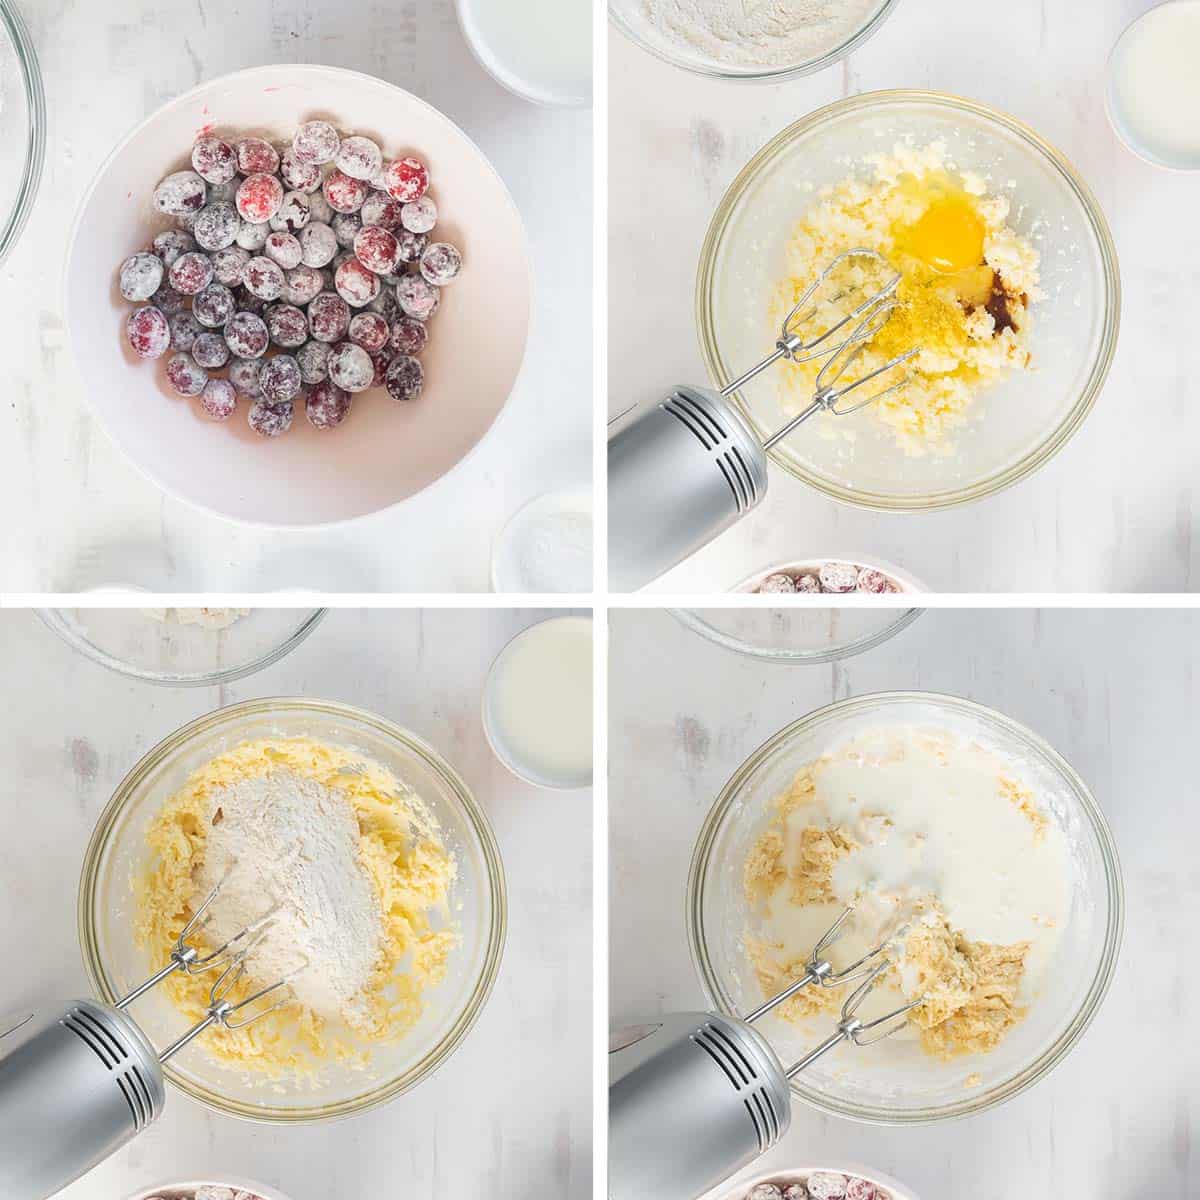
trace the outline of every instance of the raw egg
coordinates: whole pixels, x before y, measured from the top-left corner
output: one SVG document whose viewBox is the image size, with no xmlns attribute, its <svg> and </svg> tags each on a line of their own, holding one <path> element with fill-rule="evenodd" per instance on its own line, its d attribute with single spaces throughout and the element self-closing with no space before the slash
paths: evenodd
<svg viewBox="0 0 1200 1200">
<path fill-rule="evenodd" d="M 903 239 L 907 251 L 939 274 L 954 274 L 979 266 L 983 262 L 985 230 L 984 222 L 969 201 L 954 196 L 933 201 Z"/>
</svg>

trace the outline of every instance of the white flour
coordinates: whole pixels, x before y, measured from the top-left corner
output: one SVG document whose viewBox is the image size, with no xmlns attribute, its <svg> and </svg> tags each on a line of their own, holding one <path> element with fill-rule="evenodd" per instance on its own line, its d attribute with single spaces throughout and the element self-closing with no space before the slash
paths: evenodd
<svg viewBox="0 0 1200 1200">
<path fill-rule="evenodd" d="M 719 64 L 744 67 L 781 67 L 808 61 L 834 49 L 861 28 L 880 6 L 880 0 L 642 0 L 645 19 L 665 40 L 693 54 Z"/>
<path fill-rule="evenodd" d="M 365 1011 L 362 998 L 383 950 L 382 914 L 377 894 L 360 858 L 358 824 L 347 801 L 320 784 L 287 771 L 277 771 L 267 776 L 239 781 L 214 792 L 210 831 L 199 885 L 202 895 L 224 877 L 224 884 L 210 911 L 209 940 L 218 945 L 277 906 L 278 912 L 247 968 L 252 978 L 266 985 L 303 966 L 290 983 L 298 1001 L 319 1014 L 355 1022 Z"/>
</svg>

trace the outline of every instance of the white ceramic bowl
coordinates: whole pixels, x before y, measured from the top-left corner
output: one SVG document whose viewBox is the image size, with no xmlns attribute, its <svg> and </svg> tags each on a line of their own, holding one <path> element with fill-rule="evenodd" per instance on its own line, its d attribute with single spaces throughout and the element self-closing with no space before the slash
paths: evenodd
<svg viewBox="0 0 1200 1200">
<path fill-rule="evenodd" d="M 189 1200 L 196 1189 L 206 1186 L 220 1186 L 252 1192 L 263 1200 L 292 1200 L 277 1189 L 240 1178 L 221 1176 L 220 1178 L 208 1177 L 161 1184 L 155 1187 L 138 1191 L 129 1196 L 125 1200 L 176 1200 L 176 1197 L 185 1197 Z"/>
<path fill-rule="evenodd" d="M 815 555 L 799 559 L 785 560 L 760 569 L 740 581 L 732 591 L 742 593 L 755 593 L 770 575 L 783 572 L 793 573 L 817 570 L 824 563 L 847 563 L 876 570 L 889 577 L 900 588 L 900 593 L 922 593 L 930 590 L 905 571 L 879 559 L 853 554 Z M 787 603 L 787 593 L 775 594 L 782 603 Z M 798 597 L 803 601 L 822 593 L 811 593 Z M 846 593 L 852 597 L 861 593 Z"/>
<path fill-rule="evenodd" d="M 817 1172 L 832 1172 L 864 1179 L 890 1193 L 890 1200 L 918 1200 L 917 1195 L 893 1179 L 872 1168 L 865 1168 L 855 1164 L 840 1163 L 835 1165 L 821 1164 L 809 1166 L 765 1171 L 731 1185 L 714 1194 L 714 1200 L 745 1200 L 752 1188 L 761 1183 L 772 1183 L 783 1185 L 806 1181 L 809 1176 Z"/>
<path fill-rule="evenodd" d="M 125 139 L 103 165 L 80 207 L 66 269 L 67 328 L 86 395 L 104 428 L 132 462 L 171 495 L 232 520 L 275 527 L 315 527 L 362 517 L 403 501 L 443 476 L 471 452 L 499 416 L 518 375 L 527 339 L 532 285 L 526 235 L 510 194 L 480 150 L 447 118 L 412 94 L 370 76 L 321 66 L 281 65 L 248 70 L 205 83 L 159 110 Z M 350 419 L 336 431 L 319 433 L 299 414 L 289 434 L 267 442 L 247 428 L 244 400 L 229 423 L 204 419 L 196 403 L 176 396 L 165 380 L 162 362 L 139 362 L 127 346 L 122 328 L 132 306 L 119 295 L 118 265 L 170 223 L 152 210 L 152 191 L 163 176 L 186 166 L 197 132 L 209 128 L 231 137 L 253 134 L 284 141 L 302 121 L 317 117 L 378 140 L 388 157 L 414 153 L 427 163 L 440 212 L 439 233 L 462 248 L 466 264 L 432 322 L 429 346 L 422 356 L 428 382 L 418 402 L 396 404 L 380 389 L 359 396 Z"/>
</svg>

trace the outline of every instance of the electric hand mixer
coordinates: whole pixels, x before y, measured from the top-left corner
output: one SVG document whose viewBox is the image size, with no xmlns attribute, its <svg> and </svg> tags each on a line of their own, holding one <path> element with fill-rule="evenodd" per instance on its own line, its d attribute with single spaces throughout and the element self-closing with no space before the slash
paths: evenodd
<svg viewBox="0 0 1200 1200">
<path fill-rule="evenodd" d="M 750 512 L 767 494 L 767 451 L 820 411 L 846 417 L 905 386 L 905 377 L 864 397 L 850 394 L 897 368 L 920 352 L 915 347 L 854 380 L 842 382 L 893 312 L 900 276 L 880 253 L 857 248 L 837 256 L 801 296 L 785 319 L 774 352 L 720 391 L 683 385 L 621 426 L 610 439 L 608 448 L 609 576 L 615 590 L 635 591 L 696 551 Z M 763 442 L 729 398 L 781 358 L 796 364 L 827 358 L 818 373 L 811 403 Z M 805 336 L 802 329 L 815 318 L 817 294 L 843 268 L 857 264 L 869 270 L 886 269 L 886 282 L 870 290 L 848 287 L 831 298 L 835 302 L 851 297 L 852 309 L 828 328 Z"/>
<path fill-rule="evenodd" d="M 287 1003 L 287 995 L 264 1007 L 264 999 L 286 988 L 294 973 L 238 1001 L 231 999 L 246 973 L 246 961 L 267 934 L 274 913 L 257 920 L 214 951 L 203 953 L 190 942 L 206 922 L 205 914 L 221 888 L 215 886 L 181 932 L 170 957 L 170 963 L 111 1007 L 91 1000 L 74 1001 L 49 1020 L 35 1023 L 31 1015 L 0 1026 L 0 1041 L 23 1032 L 28 1034 L 0 1060 L 0 1195 L 7 1200 L 41 1200 L 58 1192 L 146 1129 L 164 1111 L 165 1091 L 162 1064 L 215 1024 L 231 1030 L 241 1029 Z M 205 1017 L 159 1053 L 124 1009 L 176 971 L 194 975 L 220 970 L 211 988 Z M 257 1010 L 238 1016 L 257 1004 Z"/>
<path fill-rule="evenodd" d="M 616 1032 L 610 1047 L 609 1132 L 609 1198 L 613 1200 L 692 1200 L 769 1150 L 788 1130 L 791 1114 L 789 1080 L 845 1040 L 866 1047 L 900 1030 L 906 1014 L 923 1002 L 921 998 L 873 1019 L 861 1019 L 858 1010 L 891 964 L 884 960 L 885 943 L 843 969 L 836 969 L 825 955 L 854 909 L 847 908 L 813 949 L 802 976 L 742 1019 L 715 1013 L 675 1013 L 651 1024 Z M 844 1002 L 835 1031 L 796 1063 L 786 1068 L 753 1023 L 807 986 L 833 987 L 854 982 L 858 984 Z"/>
</svg>

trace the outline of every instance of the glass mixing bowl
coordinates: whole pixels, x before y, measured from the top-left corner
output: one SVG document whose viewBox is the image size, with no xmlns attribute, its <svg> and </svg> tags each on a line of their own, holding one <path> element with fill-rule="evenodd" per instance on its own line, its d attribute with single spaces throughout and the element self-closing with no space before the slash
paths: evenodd
<svg viewBox="0 0 1200 1200">
<path fill-rule="evenodd" d="M 1026 1015 L 991 1053 L 943 1062 L 925 1055 L 915 1043 L 900 1043 L 885 1065 L 869 1048 L 847 1047 L 825 1057 L 791 1081 L 792 1094 L 824 1112 L 880 1124 L 918 1124 L 978 1113 L 1016 1095 L 1047 1074 L 1077 1042 L 1097 1012 L 1112 979 L 1122 935 L 1124 899 L 1117 853 L 1107 822 L 1083 781 L 1048 744 L 1004 715 L 963 699 L 925 693 L 882 693 L 839 702 L 819 710 L 786 727 L 757 749 L 728 781 L 706 819 L 694 850 L 687 890 L 687 922 L 692 955 L 709 1000 L 723 1013 L 746 1013 L 760 1002 L 761 992 L 742 947 L 742 935 L 753 923 L 742 895 L 743 863 L 768 820 L 770 801 L 790 784 L 798 769 L 837 743 L 881 725 L 932 727 L 967 736 L 1006 759 L 1036 794 L 1047 817 L 1064 831 L 1073 862 L 1071 907 L 1054 960 Z M 785 1063 L 796 1060 L 816 1043 L 801 1028 L 769 1015 L 759 1025 Z M 977 1087 L 967 1082 L 970 1071 L 982 1076 Z"/>
<path fill-rule="evenodd" d="M 907 457 L 869 408 L 847 416 L 819 415 L 769 451 L 774 464 L 836 500 L 877 510 L 933 510 L 975 500 L 1015 483 L 1049 460 L 1081 425 L 1102 387 L 1115 351 L 1119 323 L 1120 287 L 1115 246 L 1097 202 L 1067 160 L 1025 125 L 987 106 L 953 96 L 917 91 L 872 92 L 834 103 L 796 122 L 763 147 L 738 175 L 717 208 L 703 245 L 697 280 L 697 318 L 701 348 L 710 376 L 721 388 L 768 354 L 777 336 L 768 301 L 785 270 L 785 247 L 797 221 L 816 200 L 817 190 L 863 170 L 866 158 L 906 141 L 919 147 L 942 141 L 957 167 L 977 173 L 1013 201 L 1009 223 L 1041 250 L 1043 299 L 1033 307 L 1029 341 L 1036 370 L 1016 373 L 976 396 L 968 423 L 954 432 L 954 454 Z M 786 422 L 770 372 L 738 393 L 737 403 L 764 440 Z M 840 436 L 823 436 L 817 422 L 837 422 Z"/>
<path fill-rule="evenodd" d="M 210 686 L 244 678 L 282 659 L 305 640 L 325 615 L 326 609 L 254 608 L 225 629 L 210 629 L 196 624 L 182 624 L 174 617 L 158 621 L 142 608 L 37 609 L 39 618 L 74 649 L 108 669 L 145 682 L 170 686 Z"/>
<path fill-rule="evenodd" d="M 45 153 L 46 115 L 44 92 L 36 52 L 23 21 L 11 0 L 0 0 L 0 264 L 15 245 L 29 217 L 40 183 Z"/>
<path fill-rule="evenodd" d="M 878 0 L 859 24 L 840 39 L 820 49 L 809 58 L 785 65 L 771 66 L 756 65 L 746 66 L 721 62 L 698 51 L 690 51 L 666 36 L 647 19 L 645 0 L 609 0 L 609 17 L 614 26 L 637 45 L 669 64 L 711 77 L 768 82 L 778 82 L 815 73 L 833 65 L 863 45 L 882 25 L 898 4 L 898 0 Z"/>
<path fill-rule="evenodd" d="M 507 916 L 503 867 L 490 823 L 458 774 L 423 740 L 376 715 L 343 704 L 296 698 L 267 698 L 226 707 L 190 723 L 160 742 L 124 778 L 101 816 L 85 854 L 78 899 L 79 934 L 86 969 L 98 996 L 111 1004 L 164 964 L 152 962 L 133 942 L 133 882 L 153 864 L 145 833 L 163 804 L 194 771 L 216 755 L 244 741 L 267 736 L 299 737 L 351 747 L 396 774 L 421 796 L 440 825 L 446 848 L 457 858 L 458 876 L 451 893 L 451 914 L 461 930 L 460 943 L 449 958 L 446 979 L 426 994 L 425 1012 L 407 1035 L 395 1044 L 370 1046 L 370 1063 L 364 1070 L 331 1063 L 319 1087 L 304 1082 L 250 1077 L 208 1058 L 201 1038 L 164 1065 L 167 1080 L 190 1097 L 221 1113 L 264 1122 L 293 1124 L 337 1118 L 373 1108 L 418 1085 L 450 1056 L 473 1026 L 494 984 L 504 944 Z M 187 1022 L 159 990 L 138 999 L 131 1011 L 151 1041 L 162 1048 L 182 1033 Z"/>
</svg>

